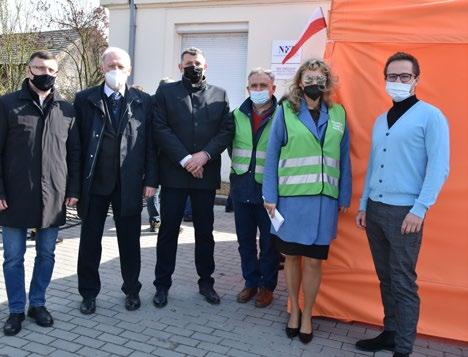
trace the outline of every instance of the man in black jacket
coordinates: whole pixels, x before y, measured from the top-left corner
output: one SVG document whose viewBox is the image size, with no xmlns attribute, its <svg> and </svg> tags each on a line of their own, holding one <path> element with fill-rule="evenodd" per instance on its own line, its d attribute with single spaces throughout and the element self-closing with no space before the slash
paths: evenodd
<svg viewBox="0 0 468 357">
<path fill-rule="evenodd" d="M 212 277 L 215 267 L 213 255 L 214 251 L 213 226 L 214 216 L 213 209 L 216 189 L 220 186 L 221 154 L 232 140 L 233 132 L 232 118 L 229 114 L 229 106 L 226 92 L 221 88 L 207 84 L 204 74 L 207 67 L 203 52 L 196 48 L 190 48 L 182 52 L 179 68 L 183 74 L 182 81 L 166 84 L 159 88 L 155 96 L 155 121 L 154 134 L 160 153 L 159 157 L 161 190 L 161 223 L 157 245 L 157 258 L 154 284 L 157 290 L 153 302 L 158 308 L 166 305 L 168 291 L 172 283 L 171 277 L 174 271 L 179 230 L 187 197 L 191 199 L 195 234 L 195 260 L 197 272 L 199 276 L 199 291 L 211 304 L 217 304 L 221 301 L 213 286 L 215 281 Z"/>
<path fill-rule="evenodd" d="M 53 318 L 45 307 L 45 292 L 50 282 L 54 266 L 54 252 L 59 226 L 65 224 L 65 205 L 74 206 L 79 196 L 80 143 L 72 105 L 64 100 L 53 86 L 58 72 L 58 64 L 54 55 L 45 51 L 32 53 L 27 68 L 27 77 L 24 81 L 20 90 L 0 97 L 0 224 L 2 228 L 4 257 L 3 270 L 8 298 L 10 314 L 4 326 L 4 335 L 16 335 L 21 329 L 21 324 L 25 317 L 24 313 L 26 301 L 24 266 L 24 254 L 26 250 L 27 228 L 37 228 L 36 255 L 33 274 L 30 287 L 28 316 L 34 319 L 38 325 L 48 327 L 53 325 Z"/>
<path fill-rule="evenodd" d="M 98 270 L 100 262 L 102 249 L 101 242 L 108 209 L 111 203 L 116 227 L 120 258 L 121 272 L 123 280 L 122 291 L 126 294 L 125 304 L 126 310 L 137 310 L 140 306 L 139 292 L 142 286 L 139 281 L 140 265 L 140 244 L 142 196 L 146 198 L 154 195 L 156 186 L 155 153 L 151 135 L 152 117 L 152 109 L 150 96 L 134 88 L 127 87 L 126 82 L 131 70 L 129 55 L 121 48 L 110 47 L 102 54 L 102 70 L 105 75 L 105 82 L 101 85 L 87 89 L 77 94 L 74 102 L 82 145 L 82 185 L 81 198 L 78 210 L 82 221 L 78 262 L 78 287 L 83 300 L 79 310 L 84 314 L 93 314 L 96 308 L 96 299 L 101 287 Z"/>
</svg>

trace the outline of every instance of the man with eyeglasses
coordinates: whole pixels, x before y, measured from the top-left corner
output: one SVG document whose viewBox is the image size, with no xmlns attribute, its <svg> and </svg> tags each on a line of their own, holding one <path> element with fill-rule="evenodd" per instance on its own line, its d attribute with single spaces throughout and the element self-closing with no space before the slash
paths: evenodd
<svg viewBox="0 0 468 357">
<path fill-rule="evenodd" d="M 48 327 L 53 325 L 53 318 L 46 308 L 45 292 L 50 282 L 54 266 L 54 253 L 59 226 L 65 224 L 65 206 L 72 206 L 77 203 L 79 196 L 80 145 L 78 132 L 75 123 L 75 115 L 72 105 L 63 99 L 54 86 L 58 71 L 58 64 L 54 55 L 46 51 L 40 51 L 32 54 L 26 69 L 26 77 L 20 90 L 0 97 L 0 224 L 2 228 L 4 259 L 3 270 L 10 314 L 3 328 L 5 335 L 14 336 L 21 330 L 26 302 L 24 260 L 28 228 L 37 228 L 36 253 L 33 273 L 29 291 L 29 308 L 27 313 L 39 326 Z"/>
<path fill-rule="evenodd" d="M 375 267 L 380 283 L 380 288 L 384 311 L 384 331 L 375 338 L 357 341 L 356 348 L 366 351 L 393 350 L 396 357 L 408 356 L 412 351 L 417 329 L 420 300 L 417 292 L 416 275 L 415 269 L 422 239 L 422 232 L 425 214 L 434 203 L 448 175 L 449 169 L 449 131 L 446 118 L 439 109 L 417 98 L 415 94 L 415 89 L 419 82 L 420 68 L 417 59 L 410 54 L 399 52 L 388 58 L 384 71 L 386 82 L 386 91 L 393 101 L 393 106 L 385 113 L 379 116 L 374 125 L 372 136 L 372 145 L 363 194 L 361 198 L 359 212 L 356 218 L 356 225 L 366 230 Z"/>
</svg>

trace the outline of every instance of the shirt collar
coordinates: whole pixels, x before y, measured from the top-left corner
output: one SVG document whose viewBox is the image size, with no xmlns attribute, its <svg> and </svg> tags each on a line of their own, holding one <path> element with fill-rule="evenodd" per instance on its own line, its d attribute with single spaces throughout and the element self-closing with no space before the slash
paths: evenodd
<svg viewBox="0 0 468 357">
<path fill-rule="evenodd" d="M 183 76 L 182 77 L 182 82 L 187 90 L 191 92 L 196 92 L 205 88 L 207 84 L 206 78 L 204 75 L 202 81 L 199 83 L 193 84 L 187 77 Z"/>
<path fill-rule="evenodd" d="M 107 97 L 110 97 L 111 94 L 115 92 L 115 91 L 108 86 L 107 83 L 104 83 L 104 92 Z M 125 95 L 125 93 L 126 87 L 124 87 L 118 91 L 121 95 L 123 98 Z"/>
</svg>

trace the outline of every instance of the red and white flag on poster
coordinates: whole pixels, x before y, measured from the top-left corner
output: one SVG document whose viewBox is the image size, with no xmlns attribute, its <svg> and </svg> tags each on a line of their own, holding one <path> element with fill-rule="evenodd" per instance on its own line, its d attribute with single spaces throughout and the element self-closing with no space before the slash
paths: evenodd
<svg viewBox="0 0 468 357">
<path fill-rule="evenodd" d="M 317 7 L 309 20 L 307 25 L 300 38 L 283 59 L 282 64 L 285 64 L 289 59 L 293 57 L 296 53 L 311 36 L 323 29 L 326 28 L 326 23 L 324 14 L 321 7 Z"/>
</svg>

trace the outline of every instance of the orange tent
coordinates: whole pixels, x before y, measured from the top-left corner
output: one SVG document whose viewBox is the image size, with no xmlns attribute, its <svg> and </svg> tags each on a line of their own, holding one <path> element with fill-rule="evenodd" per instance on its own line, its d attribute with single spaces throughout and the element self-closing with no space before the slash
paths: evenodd
<svg viewBox="0 0 468 357">
<path fill-rule="evenodd" d="M 339 224 L 339 238 L 332 244 L 330 258 L 324 265 L 323 281 L 314 314 L 381 325 L 383 313 L 377 280 L 365 233 L 355 227 L 354 220 L 362 190 L 370 144 L 370 134 L 375 118 L 392 105 L 384 89 L 383 67 L 387 58 L 396 51 L 405 51 L 413 54 L 420 60 L 421 76 L 417 92 L 418 97 L 439 107 L 449 119 L 451 142 L 451 165 L 449 178 L 435 206 L 428 212 L 424 230 L 423 242 L 417 269 L 421 300 L 419 333 L 468 341 L 468 0 L 441 1 L 421 0 L 333 0 L 331 7 L 328 42 L 325 55 L 339 79 L 337 98 L 346 108 L 350 129 L 353 172 L 353 199 L 351 212 L 341 217 Z"/>
</svg>

